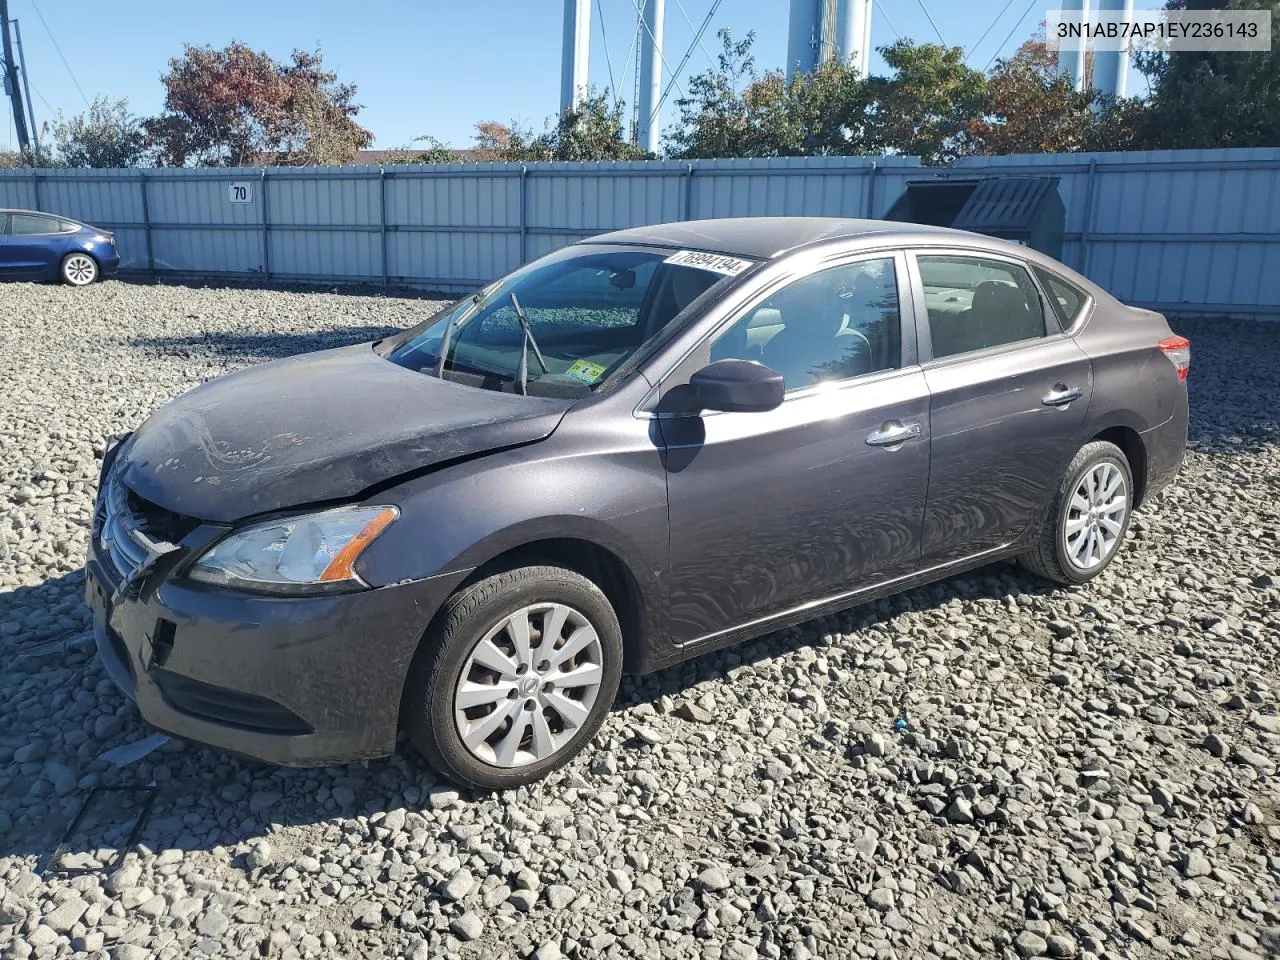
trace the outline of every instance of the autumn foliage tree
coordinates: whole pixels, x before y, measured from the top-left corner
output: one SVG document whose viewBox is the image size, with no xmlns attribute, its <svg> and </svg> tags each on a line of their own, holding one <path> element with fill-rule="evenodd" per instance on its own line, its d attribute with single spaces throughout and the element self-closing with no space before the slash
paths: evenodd
<svg viewBox="0 0 1280 960">
<path fill-rule="evenodd" d="M 223 50 L 187 45 L 182 56 L 172 59 L 162 81 L 166 87 L 165 108 L 161 116 L 145 121 L 144 127 L 158 163 L 175 166 L 238 166 L 260 164 L 350 163 L 359 149 L 372 143 L 372 134 L 354 121 L 361 107 L 355 103 L 355 86 L 337 82 L 336 74 L 324 70 L 321 55 L 295 49 L 288 64 L 280 64 L 266 54 L 235 41 Z"/>
<path fill-rule="evenodd" d="M 1042 36 L 1023 44 L 1011 58 L 999 61 L 987 81 L 981 115 L 971 123 L 969 133 L 985 154 L 1005 154 L 1077 151 L 1088 148 L 1098 119 L 1095 111 L 1096 93 L 1077 92 L 1057 68 L 1057 55 L 1049 50 Z"/>
</svg>

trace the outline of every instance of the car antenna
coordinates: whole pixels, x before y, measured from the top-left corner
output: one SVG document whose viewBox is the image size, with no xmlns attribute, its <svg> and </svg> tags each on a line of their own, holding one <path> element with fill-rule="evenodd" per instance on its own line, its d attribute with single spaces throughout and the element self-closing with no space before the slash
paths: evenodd
<svg viewBox="0 0 1280 960">
<path fill-rule="evenodd" d="M 514 290 L 510 295 L 517 317 L 523 331 L 523 337 L 519 368 L 519 383 L 522 396 L 527 394 L 528 347 L 532 346 L 543 373 L 548 373 L 549 369 L 542 355 L 531 329 L 526 315 Z"/>
</svg>

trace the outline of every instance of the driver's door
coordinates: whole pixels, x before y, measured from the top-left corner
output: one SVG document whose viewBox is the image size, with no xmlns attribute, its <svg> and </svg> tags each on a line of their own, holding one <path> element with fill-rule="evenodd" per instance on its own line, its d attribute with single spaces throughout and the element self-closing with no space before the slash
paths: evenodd
<svg viewBox="0 0 1280 960">
<path fill-rule="evenodd" d="M 742 625 L 779 615 L 808 602 L 826 600 L 913 570 L 918 563 L 928 475 L 928 390 L 915 356 L 908 284 L 903 256 L 882 254 L 820 267 L 763 296 L 707 343 L 702 359 L 752 358 L 784 374 L 786 394 L 780 407 L 764 413 L 704 412 L 700 415 L 661 415 L 658 422 L 665 455 L 671 535 L 670 616 L 674 640 L 691 646 Z"/>
</svg>

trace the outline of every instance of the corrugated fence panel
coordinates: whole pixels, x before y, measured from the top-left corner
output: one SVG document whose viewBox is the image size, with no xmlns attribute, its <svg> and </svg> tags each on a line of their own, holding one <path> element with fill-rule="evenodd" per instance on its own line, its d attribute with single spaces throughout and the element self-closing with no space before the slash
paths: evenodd
<svg viewBox="0 0 1280 960">
<path fill-rule="evenodd" d="M 788 158 L 600 163 L 466 164 L 385 167 L 162 170 L 0 170 L 0 206 L 44 209 L 115 230 L 126 271 L 411 284 L 445 290 L 466 290 L 570 242 L 611 230 L 678 219 L 758 215 L 883 216 L 909 182 L 922 179 L 1036 174 L 1056 176 L 1067 214 L 1063 259 L 1126 300 L 1171 309 L 1280 315 L 1280 149 L 1143 152 L 966 158 L 952 168 L 924 168 L 912 157 Z M 248 202 L 232 202 L 231 184 L 245 184 Z"/>
<path fill-rule="evenodd" d="M 38 207 L 34 179 L 28 171 L 6 170 L 0 172 L 0 206 L 14 208 L 31 209 Z"/>
</svg>

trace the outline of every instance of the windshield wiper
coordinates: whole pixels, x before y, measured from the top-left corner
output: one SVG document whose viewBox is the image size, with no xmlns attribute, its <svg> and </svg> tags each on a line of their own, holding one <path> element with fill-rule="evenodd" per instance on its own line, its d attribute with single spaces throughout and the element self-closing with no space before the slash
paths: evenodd
<svg viewBox="0 0 1280 960">
<path fill-rule="evenodd" d="M 517 317 L 523 331 L 523 335 L 519 368 L 519 382 L 522 395 L 527 395 L 528 349 L 531 345 L 544 374 L 548 373 L 549 369 L 538 346 L 525 313 L 513 289 L 510 295 Z"/>
<path fill-rule="evenodd" d="M 456 325 L 461 316 L 461 311 L 455 310 L 450 317 L 442 337 L 440 351 L 435 363 L 434 374 L 438 379 L 443 379 L 444 368 L 453 332 Z M 484 290 L 480 290 L 471 297 L 473 305 L 478 305 L 482 302 Z"/>
</svg>

